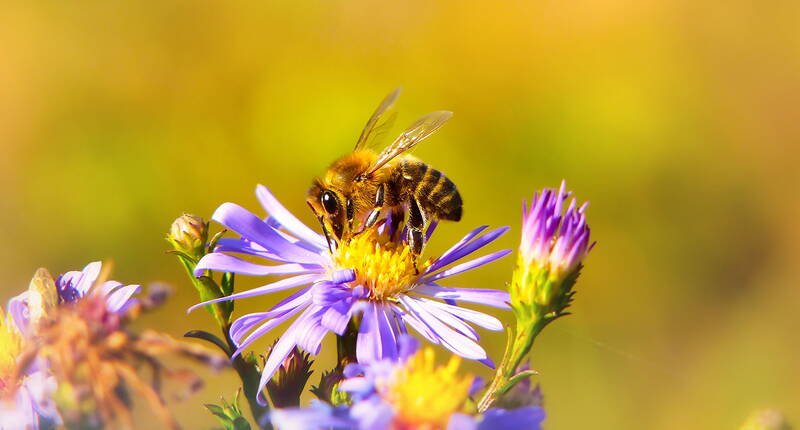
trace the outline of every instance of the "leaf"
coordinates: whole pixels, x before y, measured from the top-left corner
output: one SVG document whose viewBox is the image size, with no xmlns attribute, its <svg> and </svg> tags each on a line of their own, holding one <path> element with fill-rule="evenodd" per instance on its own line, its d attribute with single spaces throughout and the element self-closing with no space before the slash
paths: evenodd
<svg viewBox="0 0 800 430">
<path fill-rule="evenodd" d="M 184 337 L 191 338 L 195 338 L 205 340 L 217 346 L 230 357 L 231 353 L 230 349 L 224 341 L 217 336 L 209 332 L 202 330 L 192 330 L 184 334 Z"/>
</svg>

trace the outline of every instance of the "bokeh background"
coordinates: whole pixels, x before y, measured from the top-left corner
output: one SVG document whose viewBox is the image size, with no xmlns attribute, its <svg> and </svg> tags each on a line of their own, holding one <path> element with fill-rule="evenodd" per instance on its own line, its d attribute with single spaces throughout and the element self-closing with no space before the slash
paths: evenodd
<svg viewBox="0 0 800 430">
<path fill-rule="evenodd" d="M 178 292 L 165 309 L 141 320 L 178 336 L 192 328 L 214 328 L 206 312 L 184 313 L 197 300 L 162 237 L 173 219 L 184 210 L 208 217 L 219 203 L 232 200 L 256 211 L 255 184 L 267 184 L 288 207 L 313 224 L 303 199 L 311 178 L 351 147 L 370 113 L 385 94 L 402 84 L 398 130 L 425 112 L 453 109 L 454 119 L 414 152 L 457 182 L 466 203 L 463 222 L 443 225 L 427 251 L 434 255 L 477 224 L 511 225 L 513 229 L 496 247 L 517 246 L 520 201 L 542 186 L 557 186 L 563 177 L 581 200 L 590 200 L 589 219 L 598 243 L 579 282 L 574 314 L 547 329 L 535 347 L 533 368 L 540 370 L 550 429 L 712 429 L 734 428 L 754 408 L 774 405 L 800 424 L 799 252 L 800 64 L 800 2 L 785 0 L 767 2 L 668 0 L 325 2 L 92 1 L 42 2 L 7 0 L 0 3 L 0 189 L 0 299 L 5 300 L 24 288 L 36 268 L 44 265 L 56 273 L 82 268 L 89 261 L 113 257 L 116 279 L 129 283 L 169 282 Z M 207 376 L 207 386 L 194 400 L 174 406 L 186 428 L 210 428 L 213 418 L 198 405 L 235 392 L 233 372 Z M 514 261 L 510 259 L 452 280 L 450 286 L 503 287 Z M 239 302 L 238 313 L 267 307 L 268 298 Z M 502 354 L 503 334 L 485 334 L 495 356 Z M 239 288 L 255 287 L 257 280 L 241 280 Z M 488 376 L 486 369 L 468 365 L 469 370 Z M 151 419 L 143 409 L 141 425 Z"/>
</svg>

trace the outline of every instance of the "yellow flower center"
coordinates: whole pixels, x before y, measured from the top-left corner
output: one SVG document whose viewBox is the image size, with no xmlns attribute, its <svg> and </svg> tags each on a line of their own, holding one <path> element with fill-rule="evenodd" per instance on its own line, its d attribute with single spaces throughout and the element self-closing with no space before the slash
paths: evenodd
<svg viewBox="0 0 800 430">
<path fill-rule="evenodd" d="M 16 361 L 23 348 L 23 342 L 22 337 L 13 323 L 10 315 L 6 314 L 0 306 L 0 393 L 4 392 L 16 372 Z"/>
<path fill-rule="evenodd" d="M 417 278 L 430 265 L 430 261 L 419 263 L 411 251 L 410 247 L 405 244 L 395 242 L 386 234 L 379 234 L 375 228 L 366 230 L 347 241 L 343 241 L 333 255 L 333 259 L 336 266 L 341 269 L 354 269 L 356 278 L 352 285 L 362 285 L 371 291 L 371 299 L 380 300 L 385 300 L 412 289 Z"/>
<path fill-rule="evenodd" d="M 409 359 L 403 368 L 395 372 L 384 388 L 379 381 L 379 389 L 397 413 L 393 428 L 402 429 L 434 430 L 445 429 L 451 416 L 462 410 L 469 395 L 469 390 L 473 380 L 473 376 L 458 376 L 458 368 L 461 361 L 460 357 L 453 355 L 446 366 L 436 366 L 433 349 L 425 348 Z"/>
</svg>

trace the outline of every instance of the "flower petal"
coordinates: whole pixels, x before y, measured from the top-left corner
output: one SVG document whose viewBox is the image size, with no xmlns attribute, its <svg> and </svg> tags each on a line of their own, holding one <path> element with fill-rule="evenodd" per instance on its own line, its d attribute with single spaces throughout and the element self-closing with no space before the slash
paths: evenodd
<svg viewBox="0 0 800 430">
<path fill-rule="evenodd" d="M 441 344 L 454 353 L 468 359 L 479 360 L 487 358 L 485 350 L 477 343 L 447 326 L 429 312 L 414 299 L 408 296 L 400 296 L 400 301 L 435 333 L 440 340 Z"/>
<path fill-rule="evenodd" d="M 502 331 L 503 327 L 502 322 L 493 316 L 480 312 L 431 300 L 425 299 L 420 300 L 427 300 L 428 305 L 441 308 L 463 320 L 470 322 L 486 329 L 494 331 Z"/>
<path fill-rule="evenodd" d="M 194 274 L 198 277 L 202 275 L 205 270 L 209 270 L 256 276 L 297 274 L 318 273 L 323 272 L 324 268 L 317 264 L 303 264 L 293 263 L 269 266 L 254 263 L 229 255 L 217 252 L 204 255 L 196 266 Z"/>
<path fill-rule="evenodd" d="M 378 325 L 378 318 L 376 306 L 375 302 L 369 302 L 365 304 L 361 323 L 357 340 L 356 353 L 359 363 L 370 363 L 380 359 L 381 353 L 380 335 Z"/>
<path fill-rule="evenodd" d="M 419 299 L 418 303 L 422 306 L 435 317 L 465 336 L 475 341 L 479 341 L 479 337 L 477 333 L 474 329 L 460 319 L 454 316 L 445 309 L 438 308 L 430 304 L 437 302 L 427 299 Z"/>
<path fill-rule="evenodd" d="M 258 199 L 266 211 L 284 228 L 292 234 L 308 243 L 315 245 L 319 250 L 323 250 L 327 249 L 327 245 L 323 237 L 308 227 L 298 219 L 278 201 L 267 187 L 259 184 L 256 189 L 256 194 Z"/>
<path fill-rule="evenodd" d="M 74 287 L 80 294 L 81 297 L 85 296 L 94 283 L 97 279 L 100 273 L 102 266 L 102 262 L 92 262 L 87 265 L 81 272 L 80 281 Z"/>
<path fill-rule="evenodd" d="M 420 280 L 420 283 L 427 283 L 455 275 L 491 262 L 511 253 L 510 249 L 499 251 L 477 258 L 442 271 L 432 275 L 426 276 Z"/>
<path fill-rule="evenodd" d="M 135 301 L 130 298 L 141 291 L 141 285 L 129 285 L 125 286 L 118 282 L 114 281 L 109 281 L 103 284 L 104 291 L 106 291 L 106 301 L 108 308 L 111 312 L 123 312 L 127 307 L 135 302 Z M 110 285 L 113 288 L 109 288 Z"/>
<path fill-rule="evenodd" d="M 444 255 L 435 261 L 427 271 L 427 273 L 431 273 L 479 249 L 493 241 L 504 234 L 509 230 L 509 227 L 501 227 L 486 233 L 468 243 L 465 243 L 458 248 Z"/>
<path fill-rule="evenodd" d="M 316 274 L 310 274 L 308 275 L 300 275 L 289 278 L 282 279 L 273 283 L 258 287 L 238 293 L 227 296 L 214 299 L 199 303 L 189 308 L 187 313 L 206 305 L 214 303 L 233 300 L 261 295 L 283 290 L 311 283 L 320 279 L 320 275 Z"/>
<path fill-rule="evenodd" d="M 509 293 L 505 291 L 489 289 L 482 289 L 460 288 L 444 287 L 433 284 L 416 286 L 411 292 L 445 300 L 456 300 L 466 302 L 481 304 L 503 309 L 510 309 L 509 303 L 510 299 Z"/>
<path fill-rule="evenodd" d="M 239 205 L 232 203 L 223 203 L 213 214 L 212 219 L 238 233 L 245 238 L 253 241 L 282 258 L 290 259 L 295 262 L 320 264 L 324 262 L 323 256 L 296 245 L 290 242 L 262 220 Z"/>
</svg>

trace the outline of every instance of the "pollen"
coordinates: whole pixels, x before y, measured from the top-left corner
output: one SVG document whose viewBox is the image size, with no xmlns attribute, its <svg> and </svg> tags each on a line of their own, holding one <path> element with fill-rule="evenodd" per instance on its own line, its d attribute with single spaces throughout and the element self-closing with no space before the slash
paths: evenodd
<svg viewBox="0 0 800 430">
<path fill-rule="evenodd" d="M 397 413 L 393 428 L 402 429 L 419 429 L 432 430 L 445 429 L 451 416 L 462 410 L 468 398 L 473 378 L 469 376 L 462 376 L 457 373 L 462 359 L 454 354 L 446 365 L 436 367 L 433 349 L 425 348 L 409 359 L 404 367 L 395 372 L 384 388 L 384 396 Z"/>
<path fill-rule="evenodd" d="M 362 285 L 370 291 L 370 299 L 381 300 L 391 299 L 404 292 L 411 290 L 420 273 L 424 273 L 425 269 L 430 265 L 429 261 L 419 262 L 407 244 L 393 241 L 387 234 L 380 233 L 374 228 L 370 228 L 356 235 L 348 241 L 342 243 L 333 256 L 334 262 L 337 268 L 354 270 L 356 278 L 352 285 Z"/>
</svg>

